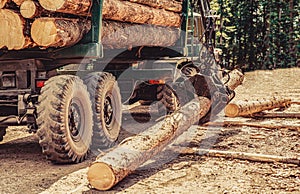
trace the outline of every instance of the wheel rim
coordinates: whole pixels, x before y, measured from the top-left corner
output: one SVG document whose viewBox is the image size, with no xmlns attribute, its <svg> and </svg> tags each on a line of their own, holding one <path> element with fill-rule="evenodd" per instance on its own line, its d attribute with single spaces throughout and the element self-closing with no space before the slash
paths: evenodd
<svg viewBox="0 0 300 194">
<path fill-rule="evenodd" d="M 113 122 L 114 113 L 113 108 L 112 101 L 110 97 L 111 96 L 107 96 L 105 99 L 104 104 L 104 120 L 106 127 L 109 130 L 107 131 L 111 131 Z"/>
<path fill-rule="evenodd" d="M 79 142 L 81 139 L 82 132 L 81 128 L 82 124 L 82 111 L 83 111 L 81 106 L 80 106 L 76 100 L 72 100 L 69 107 L 69 112 L 68 116 L 69 124 L 68 122 L 69 127 L 70 135 L 74 142 Z"/>
</svg>

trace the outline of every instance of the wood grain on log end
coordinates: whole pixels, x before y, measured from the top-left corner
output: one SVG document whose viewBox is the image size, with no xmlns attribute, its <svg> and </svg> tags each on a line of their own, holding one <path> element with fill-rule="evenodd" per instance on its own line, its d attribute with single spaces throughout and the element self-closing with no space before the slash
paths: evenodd
<svg viewBox="0 0 300 194">
<path fill-rule="evenodd" d="M 114 186 L 115 182 L 116 179 L 112 169 L 106 164 L 105 163 L 97 162 L 90 166 L 89 171 L 88 169 L 87 177 L 90 184 L 95 188 L 103 191 L 108 190 Z"/>
<path fill-rule="evenodd" d="M 26 0 L 28 1 L 24 1 L 21 5 L 20 8 L 20 12 L 23 17 L 26 18 L 30 19 L 35 17 L 36 16 L 38 12 L 38 8 L 36 4 L 37 3 L 31 0 Z"/>
<path fill-rule="evenodd" d="M 239 114 L 239 107 L 235 104 L 229 104 L 225 107 L 224 112 L 225 110 L 225 115 L 228 117 L 237 117 Z"/>
<path fill-rule="evenodd" d="M 80 0 L 82 1 L 76 0 L 71 0 L 73 1 L 67 0 L 39 0 L 40 5 L 45 9 L 49 11 L 72 14 L 77 15 L 90 15 L 89 11 L 92 4 L 92 1 L 90 0 Z"/>
<path fill-rule="evenodd" d="M 39 18 L 34 21 L 31 28 L 31 36 L 35 43 L 38 45 L 46 48 L 51 47 L 58 47 L 71 46 L 75 44 L 81 40 L 84 34 L 85 34 L 91 29 L 91 24 L 89 20 L 84 21 L 76 19 L 58 18 L 51 18 L 45 17 L 47 18 Z"/>
<path fill-rule="evenodd" d="M 25 24 L 25 20 L 17 13 L 12 10 L 6 9 L 0 9 L 0 19 L 1 17 L 0 24 L 0 48 L 4 48 L 5 47 L 9 50 L 17 50 L 25 48 L 27 48 L 30 44 L 31 43 L 29 38 L 25 36 L 24 32 Z"/>
<path fill-rule="evenodd" d="M 58 9 L 62 8 L 65 2 L 65 0 L 39 0 L 40 3 L 42 7 L 46 9 L 46 10 L 53 11 L 60 10 Z"/>
</svg>

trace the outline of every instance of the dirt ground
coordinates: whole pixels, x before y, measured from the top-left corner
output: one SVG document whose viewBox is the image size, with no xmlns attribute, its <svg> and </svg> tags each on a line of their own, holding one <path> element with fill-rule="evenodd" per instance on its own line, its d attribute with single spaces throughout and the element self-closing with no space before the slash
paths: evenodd
<svg viewBox="0 0 300 194">
<path fill-rule="evenodd" d="M 0 142 L 0 193 L 84 193 L 223 193 L 300 193 L 300 169 L 298 165 L 289 164 L 253 162 L 241 160 L 208 157 L 200 154 L 179 154 L 171 150 L 166 151 L 151 160 L 122 181 L 109 192 L 99 192 L 90 188 L 86 179 L 87 168 L 94 158 L 93 153 L 84 163 L 72 165 L 55 165 L 45 159 L 41 152 L 36 136 L 27 133 L 25 127 L 9 127 L 3 142 Z M 174 143 L 185 146 L 252 153 L 257 153 L 281 156 L 291 156 L 300 158 L 300 133 L 296 131 L 277 129 L 264 129 L 245 127 L 216 128 L 210 127 L 206 129 L 193 126 Z M 243 85 L 236 90 L 237 95 L 234 100 L 245 99 L 259 99 L 272 96 L 280 96 L 292 98 L 293 101 L 300 101 L 300 67 L 291 69 L 282 69 L 270 71 L 257 71 L 246 73 L 246 79 Z M 131 134 L 142 128 L 146 128 L 154 123 L 154 119 L 144 123 L 140 123 L 132 120 L 130 114 L 124 113 L 123 127 L 126 131 L 121 138 Z M 240 121 L 254 122 L 300 126 L 300 121 L 296 119 L 267 119 L 261 120 L 239 118 Z M 300 112 L 300 105 L 292 105 L 286 112 Z M 224 120 L 220 114 L 220 120 Z"/>
</svg>

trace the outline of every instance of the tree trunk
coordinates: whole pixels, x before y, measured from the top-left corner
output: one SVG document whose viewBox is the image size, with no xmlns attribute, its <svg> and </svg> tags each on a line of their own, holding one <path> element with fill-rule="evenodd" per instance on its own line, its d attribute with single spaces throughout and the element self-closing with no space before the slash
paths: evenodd
<svg viewBox="0 0 300 194">
<path fill-rule="evenodd" d="M 179 30 L 175 28 L 163 27 L 153 26 L 149 25 L 131 24 L 119 22 L 109 21 L 103 21 L 102 30 L 102 44 L 107 48 L 115 49 L 124 48 L 131 48 L 137 46 L 155 46 L 166 47 L 174 45 L 179 38 L 180 34 Z"/>
<path fill-rule="evenodd" d="M 258 154 L 254 153 L 235 152 L 229 151 L 224 151 L 207 149 L 193 148 L 185 148 L 175 147 L 175 146 L 171 148 L 181 154 L 196 154 L 203 155 L 211 157 L 219 157 L 233 159 L 247 160 L 257 162 L 275 163 L 278 162 L 283 163 L 300 165 L 300 158 L 294 157 L 287 157 L 271 155 Z"/>
<path fill-rule="evenodd" d="M 291 105 L 291 99 L 281 99 L 277 98 L 273 97 L 275 98 L 253 101 L 239 101 L 235 103 L 228 104 L 225 108 L 225 115 L 228 117 L 234 117 L 251 115 L 251 114 L 259 112 L 266 110 L 271 110 L 276 108 L 280 108 L 287 107 Z"/>
<path fill-rule="evenodd" d="M 32 43 L 29 37 L 24 34 L 25 30 L 26 24 L 25 20 L 17 13 L 12 10 L 6 9 L 0 9 L 0 38 L 0 49 L 2 48 L 6 48 L 9 50 L 16 50 L 23 49 L 28 47 L 33 44 Z"/>
<path fill-rule="evenodd" d="M 31 19 L 38 16 L 42 14 L 43 9 L 37 2 L 29 0 L 25 1 L 20 5 L 20 12 L 21 14 L 24 18 Z"/>
<path fill-rule="evenodd" d="M 103 3 L 103 11 L 102 9 L 103 18 L 106 19 L 132 23 L 149 24 L 163 26 L 180 27 L 181 23 L 181 18 L 179 14 L 161 9 L 157 9 L 147 6 L 126 1 L 114 0 L 105 0 Z"/>
<path fill-rule="evenodd" d="M 147 5 L 154 8 L 164 9 L 166 10 L 180 13 L 182 10 L 182 1 L 170 0 L 126 0 L 135 3 L 137 3 Z"/>
<path fill-rule="evenodd" d="M 65 13 L 77 15 L 86 15 L 84 16 L 90 15 L 90 12 L 92 4 L 92 0 L 39 0 L 39 2 L 43 8 L 49 11 L 54 11 L 56 12 Z M 103 0 L 105 1 L 107 0 Z"/>
<path fill-rule="evenodd" d="M 116 148 L 110 152 L 102 156 L 99 156 L 95 162 L 90 167 L 88 171 L 88 180 L 93 187 L 100 190 L 108 190 L 137 168 L 143 163 L 162 150 L 173 140 L 201 118 L 209 111 L 210 105 L 210 101 L 206 98 L 201 97 L 192 101 L 166 118 L 165 120 L 160 122 L 138 135 L 126 139 Z"/>
<path fill-rule="evenodd" d="M 73 45 L 80 41 L 85 34 L 90 30 L 91 26 L 91 22 L 88 20 L 73 19 L 61 18 L 37 18 L 33 23 L 31 29 L 31 36 L 35 43 L 40 46 L 44 48 L 53 47 L 64 47 Z"/>
</svg>

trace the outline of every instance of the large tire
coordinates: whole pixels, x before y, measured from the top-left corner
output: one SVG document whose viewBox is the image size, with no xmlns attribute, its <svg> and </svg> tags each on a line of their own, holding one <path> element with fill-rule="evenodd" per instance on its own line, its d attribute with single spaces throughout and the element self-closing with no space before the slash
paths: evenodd
<svg viewBox="0 0 300 194">
<path fill-rule="evenodd" d="M 84 81 L 88 88 L 91 98 L 92 106 L 94 114 L 93 118 L 94 122 L 93 150 L 93 151 L 97 151 L 99 149 L 106 149 L 112 147 L 115 143 L 118 138 L 120 131 L 121 127 L 122 115 L 122 107 L 120 91 L 117 82 L 112 74 L 104 72 L 95 72 L 88 75 L 84 80 Z"/>
<path fill-rule="evenodd" d="M 4 127 L 0 126 L 0 142 L 3 141 L 3 138 L 6 134 L 6 128 L 8 127 Z"/>
<path fill-rule="evenodd" d="M 49 79 L 45 84 L 41 91 L 41 94 L 39 98 L 39 105 L 37 108 L 38 117 L 37 122 L 39 128 L 37 132 L 42 150 L 49 160 L 55 163 L 68 163 L 72 162 L 77 163 L 83 161 L 87 156 L 92 138 L 93 121 L 92 118 L 92 107 L 89 94 L 81 79 L 75 76 L 67 75 L 56 76 Z"/>
<path fill-rule="evenodd" d="M 157 100 L 159 101 L 158 110 L 160 115 L 165 114 L 169 114 L 175 111 L 179 108 L 180 104 L 175 92 L 174 91 L 169 85 L 165 84 L 161 85 L 160 84 L 157 88 Z"/>
</svg>

